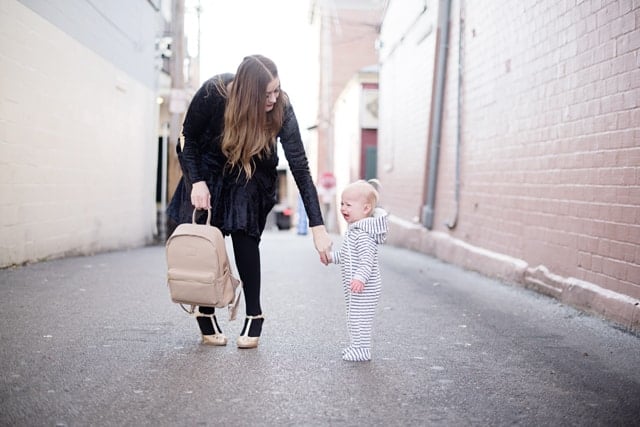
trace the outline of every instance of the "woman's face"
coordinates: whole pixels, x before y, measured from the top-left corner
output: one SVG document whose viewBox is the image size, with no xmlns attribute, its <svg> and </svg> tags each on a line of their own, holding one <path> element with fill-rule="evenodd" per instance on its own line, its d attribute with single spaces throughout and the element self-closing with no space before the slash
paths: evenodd
<svg viewBox="0 0 640 427">
<path fill-rule="evenodd" d="M 279 96 L 280 92 L 280 83 L 279 78 L 276 77 L 268 84 L 267 89 L 266 108 L 266 112 L 270 112 L 273 108 Z"/>
</svg>

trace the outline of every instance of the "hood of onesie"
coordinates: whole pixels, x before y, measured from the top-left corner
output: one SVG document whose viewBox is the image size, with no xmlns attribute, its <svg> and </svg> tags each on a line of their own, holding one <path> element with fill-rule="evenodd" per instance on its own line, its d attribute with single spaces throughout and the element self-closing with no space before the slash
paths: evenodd
<svg viewBox="0 0 640 427">
<path fill-rule="evenodd" d="M 388 214 L 383 208 L 375 208 L 373 216 L 360 220 L 351 225 L 352 227 L 360 229 L 368 233 L 373 238 L 376 243 L 381 244 L 386 240 L 388 229 L 388 223 L 387 218 Z"/>
</svg>

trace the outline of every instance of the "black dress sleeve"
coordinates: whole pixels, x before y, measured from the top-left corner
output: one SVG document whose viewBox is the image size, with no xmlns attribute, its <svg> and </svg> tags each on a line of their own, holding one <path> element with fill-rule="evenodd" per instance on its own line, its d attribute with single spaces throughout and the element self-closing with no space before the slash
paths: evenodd
<svg viewBox="0 0 640 427">
<path fill-rule="evenodd" d="M 220 95 L 216 86 L 217 76 L 208 80 L 201 86 L 192 99 L 186 114 L 183 125 L 182 134 L 184 138 L 184 147 L 180 156 L 181 164 L 184 173 L 190 184 L 200 181 L 205 181 L 207 177 L 203 163 L 203 159 L 209 143 L 208 138 L 212 138 L 208 131 L 211 127 L 215 114 L 215 110 L 221 101 L 222 96 Z"/>
<path fill-rule="evenodd" d="M 297 120 L 292 106 L 288 104 L 285 110 L 285 116 L 282 128 L 278 135 L 291 171 L 302 198 L 303 203 L 309 220 L 309 226 L 323 225 L 323 220 L 316 188 L 310 173 L 308 162 L 301 137 Z"/>
</svg>

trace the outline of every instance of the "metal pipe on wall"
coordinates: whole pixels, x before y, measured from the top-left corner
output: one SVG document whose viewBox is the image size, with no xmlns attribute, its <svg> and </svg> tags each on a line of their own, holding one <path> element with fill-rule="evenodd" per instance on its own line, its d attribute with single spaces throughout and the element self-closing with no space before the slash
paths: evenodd
<svg viewBox="0 0 640 427">
<path fill-rule="evenodd" d="M 459 27 L 458 50 L 458 70 L 457 93 L 457 115 L 456 138 L 455 180 L 455 206 L 453 218 L 445 224 L 450 230 L 456 227 L 459 213 L 460 189 L 460 150 L 461 144 L 462 96 L 463 55 L 464 25 L 464 0 L 460 0 L 459 11 Z"/>
<path fill-rule="evenodd" d="M 181 123 L 182 115 L 185 110 L 184 104 L 185 102 L 184 89 L 185 85 L 184 76 L 184 63 L 185 57 L 184 34 L 184 24 L 185 0 L 173 0 L 172 24 L 171 59 L 171 96 L 169 108 L 171 115 L 169 143 L 175 147 L 178 141 L 181 130 Z"/>
<path fill-rule="evenodd" d="M 168 149 L 169 127 L 169 122 L 162 124 L 161 149 L 161 165 L 159 166 L 161 169 L 161 188 L 160 195 L 161 193 L 160 210 L 160 221 L 158 233 L 158 237 L 160 241 L 165 241 L 167 237 L 167 223 L 166 225 L 167 218 L 166 214 L 167 206 L 168 167 Z"/>
<path fill-rule="evenodd" d="M 434 212 L 437 178 L 439 151 L 441 141 L 442 125 L 442 121 L 447 60 L 448 53 L 449 25 L 451 4 L 451 0 L 440 0 L 438 24 L 438 36 L 436 56 L 436 68 L 435 83 L 432 113 L 431 128 L 432 141 L 430 146 L 428 172 L 427 193 L 427 199 L 422 211 L 422 223 L 429 230 L 433 229 Z"/>
</svg>

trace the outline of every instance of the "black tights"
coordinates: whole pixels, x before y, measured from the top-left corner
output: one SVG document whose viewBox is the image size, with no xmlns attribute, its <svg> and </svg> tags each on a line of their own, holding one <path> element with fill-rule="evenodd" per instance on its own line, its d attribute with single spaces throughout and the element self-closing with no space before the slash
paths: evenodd
<svg viewBox="0 0 640 427">
<path fill-rule="evenodd" d="M 232 239 L 235 261 L 243 286 L 243 291 L 245 300 L 246 314 L 252 316 L 262 314 L 260 301 L 261 279 L 260 253 L 259 250 L 259 240 L 242 232 L 231 234 Z"/>
<path fill-rule="evenodd" d="M 262 314 L 260 299 L 261 275 L 259 245 L 259 240 L 242 232 L 231 233 L 231 236 L 236 266 L 243 286 L 243 291 L 245 302 L 245 311 L 247 315 L 253 316 Z M 209 318 L 203 317 L 198 317 L 197 320 L 201 330 L 204 335 L 210 335 L 214 333 L 212 325 Z M 199 311 L 204 314 L 213 314 L 216 310 L 212 307 L 199 306 Z"/>
</svg>

